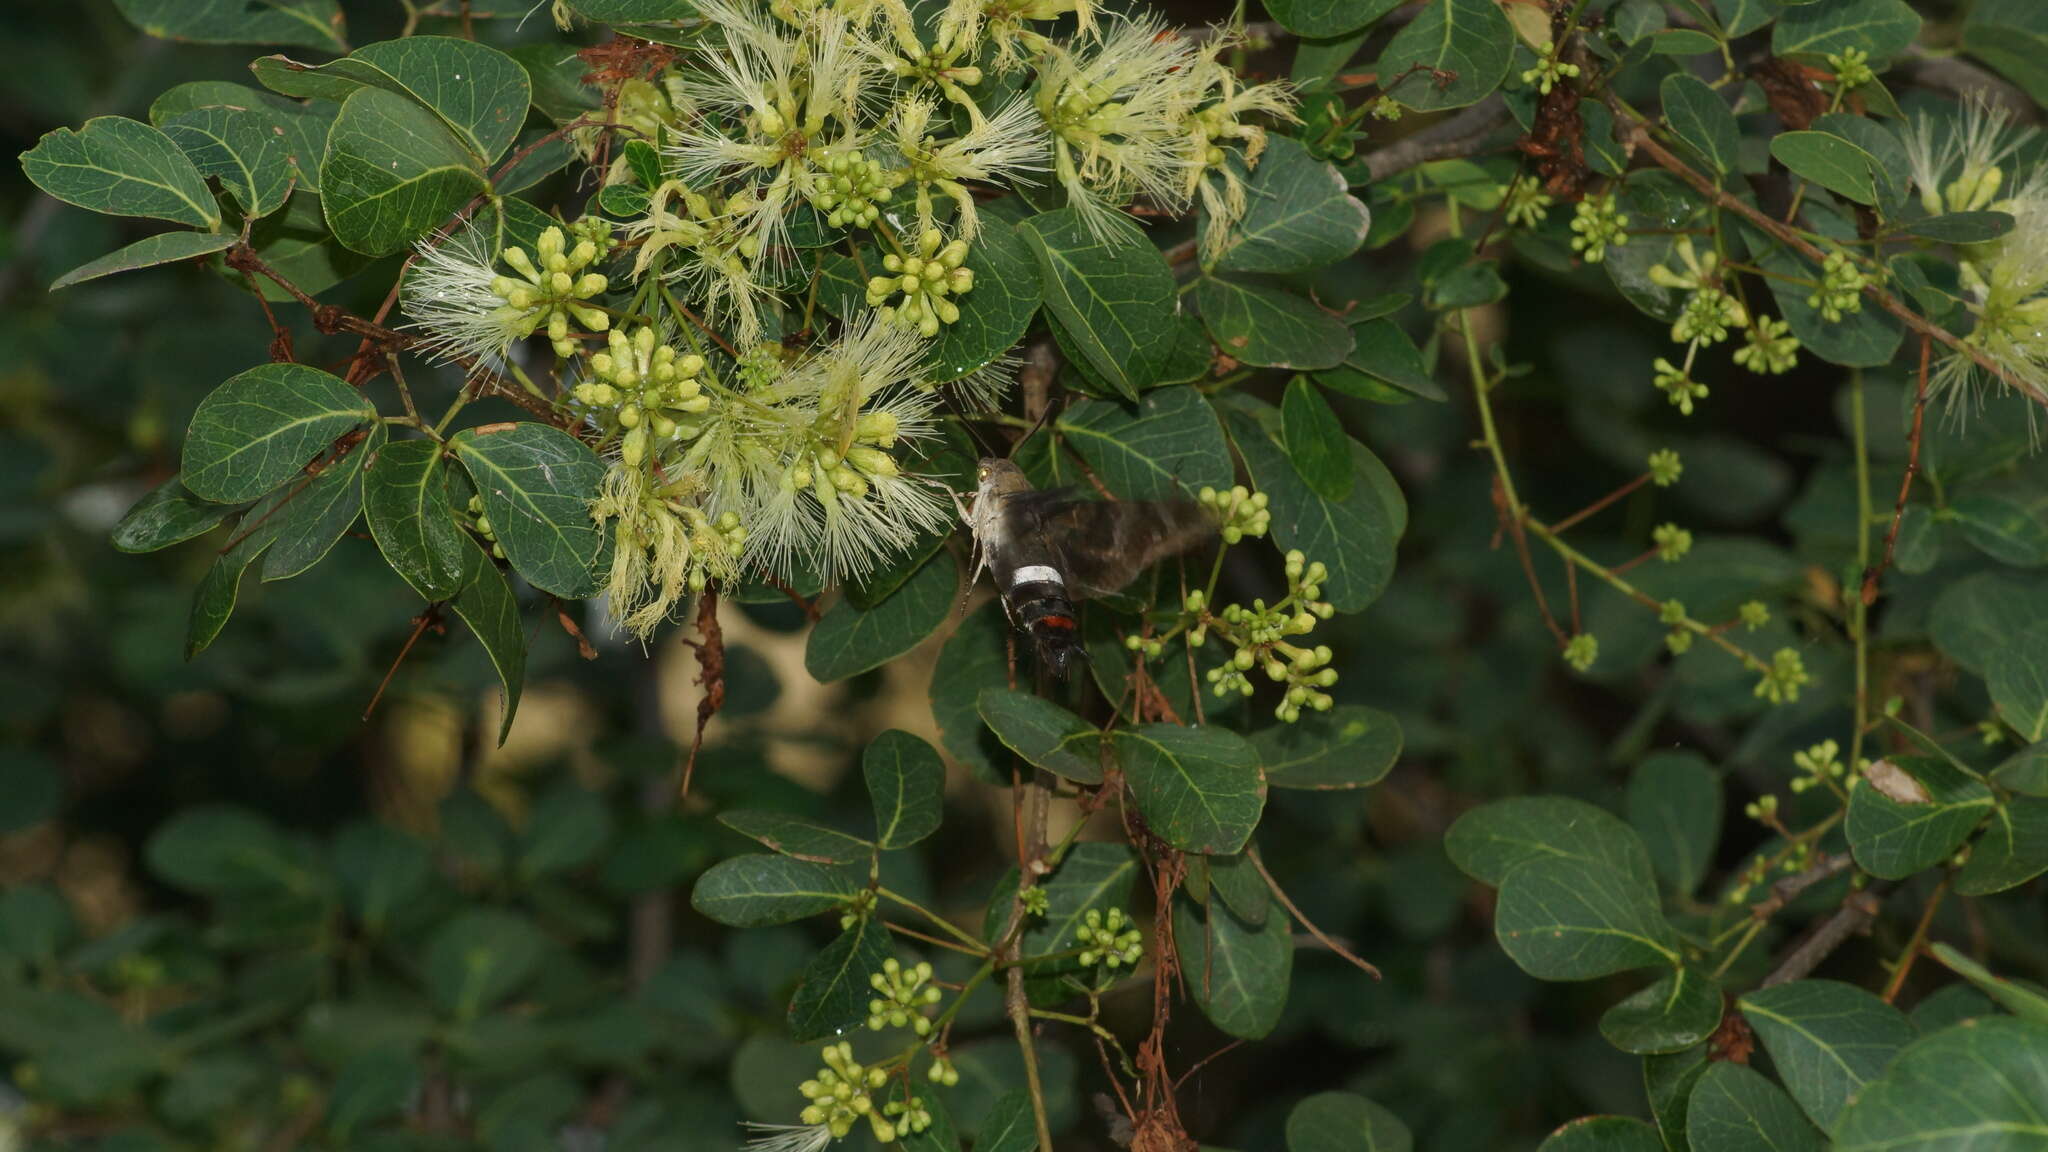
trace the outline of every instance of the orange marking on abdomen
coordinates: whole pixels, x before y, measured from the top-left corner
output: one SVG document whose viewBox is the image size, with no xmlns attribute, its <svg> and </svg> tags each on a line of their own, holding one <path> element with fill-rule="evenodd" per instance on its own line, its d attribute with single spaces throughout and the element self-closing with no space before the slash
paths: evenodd
<svg viewBox="0 0 2048 1152">
<path fill-rule="evenodd" d="M 1064 630 L 1073 630 L 1075 626 L 1074 620 L 1068 617 L 1048 615 L 1040 618 L 1036 623 Z"/>
</svg>

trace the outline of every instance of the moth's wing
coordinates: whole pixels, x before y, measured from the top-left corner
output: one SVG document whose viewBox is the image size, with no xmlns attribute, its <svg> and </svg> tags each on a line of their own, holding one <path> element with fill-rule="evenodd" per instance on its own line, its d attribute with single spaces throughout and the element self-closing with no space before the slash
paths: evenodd
<svg viewBox="0 0 2048 1152">
<path fill-rule="evenodd" d="M 1079 599 L 1116 593 L 1158 560 L 1184 551 L 1215 535 L 1216 523 L 1192 501 L 1105 501 L 1081 500 L 1062 495 L 1058 499 L 1031 500 L 1019 512 L 1031 518 L 1042 540 L 1059 557 L 1071 598 Z M 1030 497 L 1053 496 L 1049 493 L 1031 493 Z"/>
</svg>

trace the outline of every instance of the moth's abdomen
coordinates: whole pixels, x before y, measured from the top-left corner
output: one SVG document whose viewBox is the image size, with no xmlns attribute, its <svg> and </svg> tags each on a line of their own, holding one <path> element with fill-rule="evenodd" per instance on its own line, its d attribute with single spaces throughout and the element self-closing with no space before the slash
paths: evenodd
<svg viewBox="0 0 2048 1152">
<path fill-rule="evenodd" d="M 1070 660 L 1082 651 L 1073 604 L 1066 593 L 1064 580 L 1056 569 L 1045 565 L 1028 565 L 1016 569 L 1004 594 L 1011 619 L 1031 637 L 1041 662 L 1055 677 L 1064 678 Z"/>
</svg>

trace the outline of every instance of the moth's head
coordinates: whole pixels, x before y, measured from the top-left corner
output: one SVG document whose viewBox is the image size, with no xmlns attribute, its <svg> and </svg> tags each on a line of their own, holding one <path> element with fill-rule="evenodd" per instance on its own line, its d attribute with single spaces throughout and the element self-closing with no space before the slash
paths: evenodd
<svg viewBox="0 0 2048 1152">
<path fill-rule="evenodd" d="M 980 459 L 977 468 L 977 483 L 982 491 L 1001 494 L 1030 490 L 1031 485 L 1019 467 L 1011 460 L 995 457 Z"/>
</svg>

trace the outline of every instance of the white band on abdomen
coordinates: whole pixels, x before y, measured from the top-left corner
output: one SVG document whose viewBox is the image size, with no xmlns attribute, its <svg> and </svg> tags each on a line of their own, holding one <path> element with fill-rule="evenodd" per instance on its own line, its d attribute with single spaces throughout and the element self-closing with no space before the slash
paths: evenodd
<svg viewBox="0 0 2048 1152">
<path fill-rule="evenodd" d="M 1013 574 L 1011 585 L 1013 589 L 1026 583 L 1045 582 L 1064 587 L 1064 581 L 1058 571 L 1051 567 L 1043 565 L 1028 565 L 1017 568 Z"/>
</svg>

